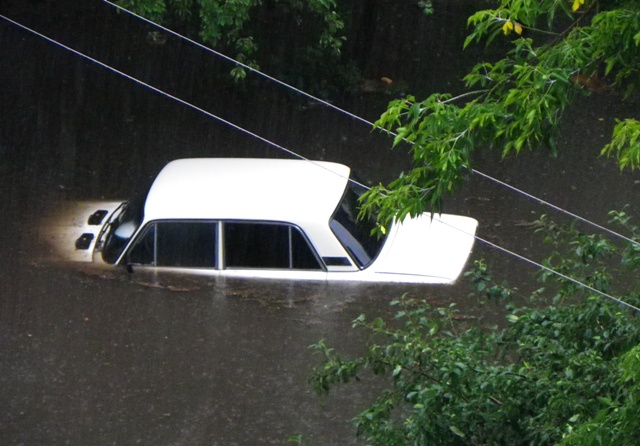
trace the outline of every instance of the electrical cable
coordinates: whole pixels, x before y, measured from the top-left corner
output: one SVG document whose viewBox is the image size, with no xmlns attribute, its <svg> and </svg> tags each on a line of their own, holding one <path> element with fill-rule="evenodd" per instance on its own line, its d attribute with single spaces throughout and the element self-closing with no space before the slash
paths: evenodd
<svg viewBox="0 0 640 446">
<path fill-rule="evenodd" d="M 354 179 L 345 177 L 314 161 L 246 129 L 234 123 L 216 115 L 183 99 L 182 99 L 119 70 L 109 65 L 61 43 L 43 34 L 38 32 L 0 14 L 1 18 L 33 34 L 82 58 L 98 65 L 131 81 L 199 112 L 222 123 L 278 149 L 294 157 L 313 163 L 319 167 L 328 170 L 334 174 L 352 182 L 362 187 L 367 188 L 367 186 L 360 183 Z"/>
<path fill-rule="evenodd" d="M 219 117 L 212 113 L 149 84 L 104 63 L 32 29 L 0 14 L 0 18 L 51 43 L 123 77 L 149 89 L 161 95 L 169 98 L 181 104 L 189 107 L 250 136 L 286 152 L 291 155 L 303 160 L 313 162 L 291 150 L 284 147 L 261 136 L 247 130 L 238 125 Z M 640 308 L 594 288 L 577 280 L 536 262 L 523 256 L 498 245 L 488 241 L 474 234 L 467 233 L 450 225 L 449 226 L 492 247 L 515 257 L 530 264 L 543 269 L 563 279 L 568 280 L 582 287 L 598 294 L 630 309 L 640 312 Z M 320 164 L 314 163 L 316 166 L 323 167 Z M 367 186 L 357 183 L 361 186 L 367 188 Z"/>
<path fill-rule="evenodd" d="M 356 120 L 374 127 L 374 124 L 366 119 L 354 114 L 324 100 L 284 82 L 248 65 L 234 59 L 212 48 L 202 44 L 133 12 L 114 3 L 107 0 L 102 0 L 106 3 L 121 11 L 125 12 L 134 17 L 166 32 L 178 38 L 198 47 L 227 61 L 235 64 L 247 70 L 263 77 L 268 80 L 278 84 L 283 87 L 291 90 L 314 101 L 324 105 L 348 116 Z"/>
<path fill-rule="evenodd" d="M 560 278 L 564 279 L 601 296 L 640 313 L 640 308 L 621 299 L 599 290 L 591 286 L 571 277 L 537 262 L 487 240 L 475 235 L 475 239 L 495 249 L 506 253 L 530 264 L 553 274 Z M 460 229 L 450 226 L 455 229 Z"/>
</svg>

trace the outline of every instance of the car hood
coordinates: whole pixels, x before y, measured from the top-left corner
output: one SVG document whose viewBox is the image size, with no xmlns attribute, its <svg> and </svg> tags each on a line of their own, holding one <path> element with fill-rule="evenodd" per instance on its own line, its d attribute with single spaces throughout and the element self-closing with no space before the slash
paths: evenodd
<svg viewBox="0 0 640 446">
<path fill-rule="evenodd" d="M 435 283 L 451 283 L 457 279 L 465 265 L 473 246 L 475 233 L 478 223 L 475 219 L 468 217 L 444 214 L 436 215 L 426 213 L 414 218 L 407 218 L 401 223 L 394 223 L 382 250 L 378 257 L 371 266 L 377 274 L 422 276 L 424 282 Z"/>
</svg>

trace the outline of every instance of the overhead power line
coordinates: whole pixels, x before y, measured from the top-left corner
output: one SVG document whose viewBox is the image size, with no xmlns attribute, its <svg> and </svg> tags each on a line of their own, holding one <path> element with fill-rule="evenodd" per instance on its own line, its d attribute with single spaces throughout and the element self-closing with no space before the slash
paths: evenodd
<svg viewBox="0 0 640 446">
<path fill-rule="evenodd" d="M 327 168 L 289 149 L 248 130 L 234 123 L 212 113 L 187 101 L 171 94 L 98 60 L 68 46 L 2 15 L 0 15 L 1 18 L 35 35 L 80 57 L 98 65 L 129 80 L 168 98 L 197 111 L 226 125 L 287 153 L 292 156 L 315 164 L 324 169 Z M 345 178 L 365 188 L 368 187 L 352 179 Z M 340 174 L 330 171 L 336 175 L 341 176 Z"/>
<path fill-rule="evenodd" d="M 640 308 L 637 307 L 621 299 L 599 290 L 589 285 L 546 266 L 496 244 L 480 237 L 476 235 L 475 239 L 493 248 L 503 252 L 532 265 L 555 275 L 560 278 L 571 282 L 579 286 L 603 297 L 611 300 L 634 311 L 640 312 Z"/>
<path fill-rule="evenodd" d="M 59 42 L 45 35 L 0 14 L 0 18 L 51 43 L 72 53 L 82 58 L 98 65 L 133 82 L 149 89 L 159 94 L 202 113 L 239 131 L 255 138 L 289 154 L 295 157 L 311 162 L 314 162 L 297 153 L 216 115 L 193 104 L 149 84 L 117 69 L 107 64 Z M 640 308 L 613 296 L 596 289 L 584 283 L 538 263 L 530 259 L 484 239 L 474 234 L 472 235 L 452 226 L 455 229 L 484 243 L 492 247 L 515 257 L 530 264 L 543 269 L 565 280 L 571 281 L 577 285 L 613 301 L 630 309 L 640 312 Z M 367 186 L 357 183 L 366 188 Z M 322 167 L 316 163 L 317 166 Z"/>
</svg>

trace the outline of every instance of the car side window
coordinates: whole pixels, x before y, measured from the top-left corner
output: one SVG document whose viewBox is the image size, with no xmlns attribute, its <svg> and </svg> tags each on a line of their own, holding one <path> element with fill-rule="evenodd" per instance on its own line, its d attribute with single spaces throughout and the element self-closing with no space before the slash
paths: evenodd
<svg viewBox="0 0 640 446">
<path fill-rule="evenodd" d="M 156 222 L 149 225 L 130 252 L 128 262 L 135 264 L 171 267 L 216 268 L 216 256 L 217 222 L 200 222 L 176 221 L 174 222 Z"/>
<path fill-rule="evenodd" d="M 304 236 L 297 227 L 286 224 L 231 222 L 224 224 L 224 252 L 225 266 L 231 268 L 265 268 L 288 269 L 303 269 L 314 270 L 321 269 L 319 262 Z"/>
</svg>

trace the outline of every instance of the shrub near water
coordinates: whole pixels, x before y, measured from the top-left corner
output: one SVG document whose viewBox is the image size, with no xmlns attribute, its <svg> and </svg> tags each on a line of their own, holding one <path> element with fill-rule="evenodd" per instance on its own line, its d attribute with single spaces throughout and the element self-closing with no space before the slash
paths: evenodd
<svg viewBox="0 0 640 446">
<path fill-rule="evenodd" d="M 480 299 L 500 299 L 507 304 L 507 324 L 503 329 L 471 326 L 459 317 L 454 304 L 444 309 L 432 309 L 426 302 L 405 296 L 391 303 L 398 308 L 395 321 L 367 320 L 363 315 L 354 321 L 354 327 L 367 330 L 373 335 L 367 353 L 359 358 L 347 360 L 321 342 L 314 346 L 324 357 L 324 363 L 313 371 L 312 382 L 318 392 L 327 393 L 337 384 L 357 379 L 365 370 L 388 376 L 388 384 L 371 405 L 355 417 L 357 433 L 376 445 L 543 445 L 636 444 L 640 425 L 639 411 L 640 379 L 640 325 L 637 312 L 574 283 L 543 271 L 540 280 L 556 289 L 553 293 L 541 288 L 527 299 L 527 305 L 514 305 L 511 298 L 516 291 L 492 280 L 481 260 L 467 276 L 474 284 Z M 563 227 L 543 219 L 539 223 L 554 251 L 545 264 L 605 293 L 610 290 L 616 276 L 629 280 L 627 265 L 634 265 L 635 245 L 619 249 L 600 237 L 582 235 L 573 227 Z M 623 300 L 638 305 L 637 293 L 624 295 Z M 614 219 L 628 225 L 628 217 L 623 213 L 614 213 Z M 610 260 L 620 254 L 623 266 L 612 268 Z"/>
</svg>

